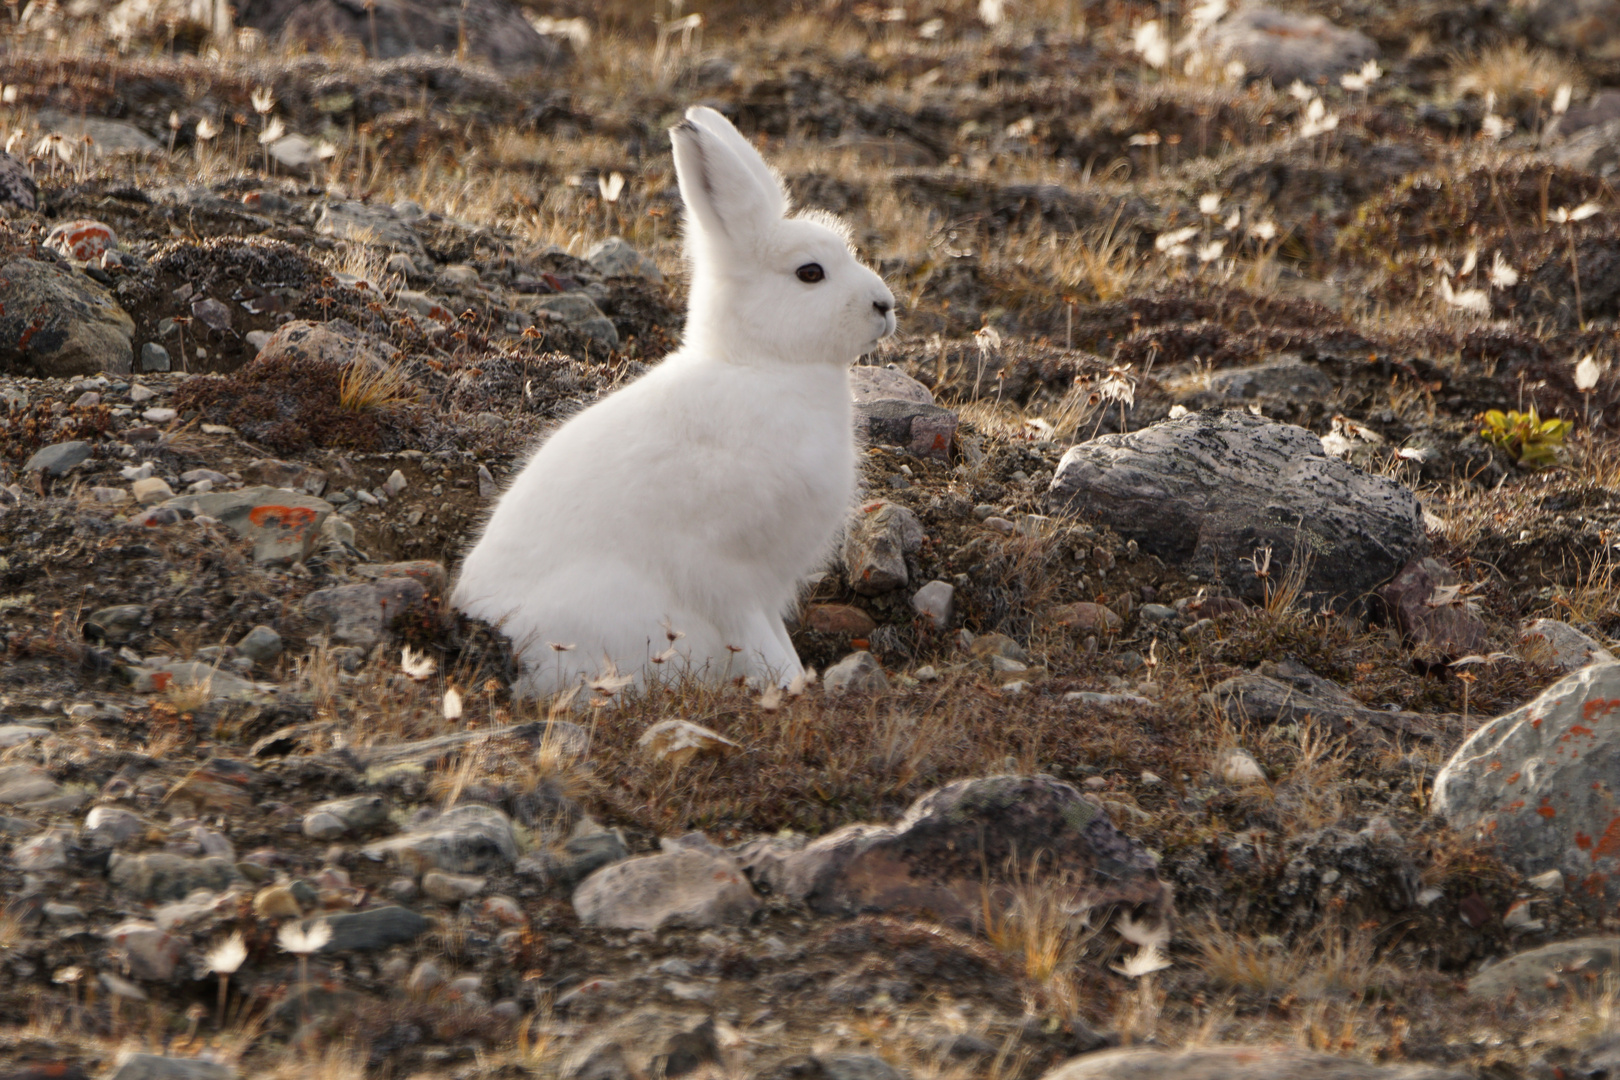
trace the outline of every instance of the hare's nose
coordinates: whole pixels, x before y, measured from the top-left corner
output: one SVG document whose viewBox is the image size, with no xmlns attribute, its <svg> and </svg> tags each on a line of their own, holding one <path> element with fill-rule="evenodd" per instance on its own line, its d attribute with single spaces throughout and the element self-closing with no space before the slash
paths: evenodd
<svg viewBox="0 0 1620 1080">
<path fill-rule="evenodd" d="M 887 318 L 893 309 L 893 303 L 879 300 L 873 302 L 873 309 L 882 317 Z"/>
</svg>

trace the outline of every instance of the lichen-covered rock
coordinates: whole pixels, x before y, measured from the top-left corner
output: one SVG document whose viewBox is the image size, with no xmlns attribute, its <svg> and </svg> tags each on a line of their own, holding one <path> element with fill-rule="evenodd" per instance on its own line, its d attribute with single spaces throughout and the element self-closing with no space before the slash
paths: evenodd
<svg viewBox="0 0 1620 1080">
<path fill-rule="evenodd" d="M 1070 785 L 1046 775 L 1005 775 L 958 781 L 923 796 L 893 825 L 857 824 L 840 829 L 796 851 L 757 850 L 748 864 L 757 882 L 822 914 L 845 914 L 926 911 L 937 921 L 966 926 L 983 917 L 987 888 L 991 902 L 1003 907 L 1011 903 L 1016 886 L 1040 852 L 1042 870 L 1072 894 L 1073 903 L 1108 908 L 1123 906 L 1165 918 L 1172 902 L 1167 886 L 1158 878 L 1155 859 L 1137 842 L 1118 831 L 1102 808 Z"/>
<path fill-rule="evenodd" d="M 1048 492 L 1052 506 L 1110 528 L 1148 553 L 1225 585 L 1231 591 L 1259 602 L 1284 585 L 1291 570 L 1302 577 L 1301 599 L 1315 607 L 1358 602 L 1412 560 L 1426 553 L 1428 547 L 1420 503 L 1406 487 L 1325 455 L 1319 438 L 1303 428 L 1272 422 L 1244 411 L 1194 413 L 1124 435 L 1108 435 L 1071 447 L 1061 459 Z"/>
<path fill-rule="evenodd" d="M 618 862 L 596 871 L 579 885 L 572 898 L 575 909 L 584 925 L 621 929 L 653 930 L 669 926 L 702 927 L 744 924 L 760 906 L 761 901 L 731 858 L 696 849 L 679 849 Z"/>
<path fill-rule="evenodd" d="M 1477 997 L 1503 999 L 1511 997 L 1537 1003 L 1582 999 L 1610 971 L 1620 966 L 1620 937 L 1588 937 L 1546 945 L 1515 954 L 1484 969 L 1468 981 L 1468 993 Z"/>
<path fill-rule="evenodd" d="M 6 282 L 4 304 L 0 311 L 0 369 L 42 377 L 61 377 L 101 373 L 129 374 L 132 365 L 134 322 L 105 289 L 84 274 L 62 265 L 15 257 L 0 267 L 0 277 Z"/>
<path fill-rule="evenodd" d="M 1506 860 L 1526 875 L 1561 870 L 1576 901 L 1612 905 L 1620 896 L 1620 663 L 1595 664 L 1563 678 L 1526 705 L 1484 724 L 1457 750 L 1435 778 L 1432 806 L 1453 828 L 1474 834 L 1498 848 Z"/>
<path fill-rule="evenodd" d="M 873 596 L 888 592 L 905 585 L 910 580 L 905 557 L 919 549 L 926 534 L 913 512 L 900 505 L 880 500 L 866 505 L 856 512 L 847 530 L 843 554 L 845 571 L 852 589 L 861 595 Z"/>
<path fill-rule="evenodd" d="M 1377 43 L 1360 31 L 1338 27 L 1321 16 L 1292 13 L 1257 4 L 1240 10 L 1220 22 L 1207 36 L 1210 53 L 1220 65 L 1238 61 L 1250 75 L 1265 77 L 1280 87 L 1298 80 L 1314 88 L 1320 79 L 1332 78 L 1360 66 L 1378 55 Z"/>
</svg>

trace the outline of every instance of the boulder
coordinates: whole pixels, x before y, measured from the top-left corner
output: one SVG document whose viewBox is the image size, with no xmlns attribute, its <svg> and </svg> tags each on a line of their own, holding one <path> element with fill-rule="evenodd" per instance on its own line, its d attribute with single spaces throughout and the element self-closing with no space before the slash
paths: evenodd
<svg viewBox="0 0 1620 1080">
<path fill-rule="evenodd" d="M 88 137 L 90 147 L 97 158 L 113 155 L 150 153 L 162 150 L 161 144 L 144 130 L 128 122 L 89 115 L 78 111 L 70 112 L 47 108 L 39 111 L 36 121 L 41 130 L 60 134 L 75 142 L 81 142 Z"/>
<path fill-rule="evenodd" d="M 640 276 L 655 282 L 663 281 L 660 270 L 652 259 L 638 251 L 621 237 L 613 236 L 599 242 L 585 254 L 585 260 L 605 277 L 630 276 Z"/>
<path fill-rule="evenodd" d="M 781 851 L 765 845 L 748 862 L 755 881 L 824 915 L 927 911 L 934 920 L 965 927 L 982 924 L 987 886 L 991 903 L 1006 909 L 1039 853 L 1042 871 L 1077 904 L 1144 909 L 1152 916 L 1168 917 L 1171 893 L 1157 875 L 1155 859 L 1137 842 L 1117 831 L 1100 805 L 1070 785 L 1046 775 L 1002 775 L 954 782 L 923 796 L 893 825 L 856 824 L 840 829 L 796 851 Z"/>
<path fill-rule="evenodd" d="M 89 459 L 93 452 L 89 443 L 75 440 L 50 445 L 43 447 L 30 456 L 23 468 L 24 472 L 41 472 L 54 477 L 62 476 Z"/>
<path fill-rule="evenodd" d="M 1520 640 L 1522 657 L 1531 662 L 1548 664 L 1565 672 L 1575 671 L 1592 663 L 1612 663 L 1617 660 L 1600 642 L 1572 626 L 1558 620 L 1539 618 L 1524 626 Z"/>
<path fill-rule="evenodd" d="M 865 404 L 883 400 L 897 400 L 926 405 L 935 405 L 935 399 L 928 387 L 891 364 L 882 367 L 862 365 L 856 365 L 850 369 L 850 381 L 852 400 L 857 404 Z"/>
<path fill-rule="evenodd" d="M 1148 1049 L 1117 1049 L 1081 1056 L 1043 1074 L 1041 1080 L 1469 1080 L 1471 1073 L 1426 1066 L 1380 1066 L 1345 1058 L 1284 1047 L 1248 1046 L 1210 1046 L 1180 1051 Z"/>
<path fill-rule="evenodd" d="M 1301 600 L 1316 608 L 1356 603 L 1428 549 L 1421 507 L 1415 496 L 1399 484 L 1325 455 L 1319 438 L 1303 428 L 1275 423 L 1248 412 L 1191 413 L 1129 434 L 1104 436 L 1070 448 L 1061 459 L 1049 489 L 1050 504 L 1137 542 L 1140 549 L 1259 602 L 1286 584 L 1291 569 L 1301 577 Z"/>
<path fill-rule="evenodd" d="M 561 40 L 538 33 L 518 5 L 502 0 L 378 0 L 370 17 L 365 7 L 336 0 L 245 0 L 236 7 L 238 23 L 315 50 L 343 40 L 383 61 L 411 57 L 458 56 L 462 51 L 502 72 L 560 68 L 567 64 L 571 55 Z"/>
<path fill-rule="evenodd" d="M 732 858 L 701 850 L 683 848 L 617 862 L 596 871 L 584 880 L 573 893 L 573 905 L 583 924 L 618 929 L 654 930 L 672 926 L 701 927 L 745 924 L 762 903 Z"/>
<path fill-rule="evenodd" d="M 0 202 L 24 210 L 32 211 L 38 206 L 38 188 L 28 168 L 9 153 L 0 152 Z"/>
<path fill-rule="evenodd" d="M 1577 901 L 1611 907 L 1620 897 L 1620 663 L 1594 664 L 1561 679 L 1528 704 L 1484 724 L 1460 746 L 1434 779 L 1432 809 L 1455 829 L 1474 834 L 1495 846 L 1506 860 L 1527 876 L 1559 869 Z"/>
<path fill-rule="evenodd" d="M 948 460 L 959 420 L 956 412 L 936 405 L 901 399 L 887 398 L 856 403 L 856 434 L 870 444 L 902 447 L 917 456 Z"/>
<path fill-rule="evenodd" d="M 1361 32 L 1336 26 L 1321 16 L 1292 13 L 1257 4 L 1238 11 L 1218 23 L 1208 35 L 1207 49 L 1219 66 L 1240 61 L 1249 75 L 1266 78 L 1279 87 L 1298 81 L 1314 88 L 1319 80 L 1335 78 L 1377 57 L 1379 50 L 1373 40 Z"/>
<path fill-rule="evenodd" d="M 370 845 L 363 850 L 372 859 L 391 859 L 418 873 L 436 869 L 459 873 L 481 873 L 510 868 L 518 858 L 518 846 L 511 822 L 502 812 L 492 807 L 470 803 L 455 807 L 414 830 Z"/>
<path fill-rule="evenodd" d="M 1497 999 L 1514 998 L 1538 1004 L 1579 1000 L 1590 995 L 1596 984 L 1605 978 L 1605 973 L 1620 967 L 1620 937 L 1587 937 L 1548 945 L 1518 953 L 1481 970 L 1467 982 L 1468 992 L 1477 997 Z"/>
<path fill-rule="evenodd" d="M 874 596 L 905 586 L 909 579 L 905 556 L 920 550 L 925 533 L 915 514 L 903 506 L 880 500 L 862 506 L 853 517 L 847 529 L 843 552 L 844 567 L 851 588 L 862 595 Z"/>
<path fill-rule="evenodd" d="M 134 322 L 103 287 L 84 274 L 62 265 L 17 257 L 0 266 L 0 275 L 7 283 L 5 303 L 0 312 L 0 369 L 43 378 L 56 378 L 101 373 L 128 374 L 132 368 Z"/>
<path fill-rule="evenodd" d="M 378 246 L 400 252 L 419 260 L 428 259 L 421 239 L 408 223 L 387 205 L 352 201 L 331 201 L 322 203 L 315 227 L 317 233 L 349 241 Z"/>
<path fill-rule="evenodd" d="M 326 627 L 333 640 L 348 645 L 369 649 L 383 639 L 394 620 L 420 605 L 426 597 L 426 589 L 417 581 L 406 576 L 372 583 L 330 587 L 309 594 L 300 607 L 307 618 Z"/>
<path fill-rule="evenodd" d="M 331 929 L 331 939 L 319 950 L 324 954 L 352 951 L 373 951 L 412 941 L 428 930 L 433 924 L 429 919 L 411 910 L 396 906 L 384 906 L 361 911 L 326 916 L 325 921 Z"/>
<path fill-rule="evenodd" d="M 306 559 L 314 550 L 323 525 L 335 508 L 323 500 L 285 489 L 260 485 L 234 491 L 180 496 L 163 503 L 164 507 L 215 518 L 238 536 L 252 541 L 254 561 L 267 565 L 284 565 Z"/>
<path fill-rule="evenodd" d="M 197 888 L 221 892 L 239 879 L 232 862 L 222 857 L 191 858 L 166 852 L 153 852 L 142 854 L 112 853 L 108 863 L 108 877 L 114 886 L 137 900 L 154 901 L 181 900 Z"/>
<path fill-rule="evenodd" d="M 1459 593 L 1460 580 L 1449 565 L 1432 557 L 1425 557 L 1408 563 L 1390 583 L 1377 592 L 1393 619 L 1418 654 L 1435 659 L 1448 659 L 1489 651 L 1488 630 L 1472 604 Z"/>
<path fill-rule="evenodd" d="M 1223 680 L 1212 687 L 1206 699 L 1235 723 L 1279 724 L 1283 725 L 1313 723 L 1325 725 L 1335 737 L 1349 737 L 1353 742 L 1367 737 L 1432 739 L 1446 720 L 1432 715 L 1375 709 L 1364 704 L 1338 685 L 1313 673 L 1296 661 L 1266 662 L 1254 671 Z"/>
</svg>

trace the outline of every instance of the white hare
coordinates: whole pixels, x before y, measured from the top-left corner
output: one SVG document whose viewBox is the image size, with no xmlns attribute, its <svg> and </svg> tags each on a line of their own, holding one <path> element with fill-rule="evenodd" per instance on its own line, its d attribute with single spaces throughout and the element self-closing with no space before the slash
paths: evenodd
<svg viewBox="0 0 1620 1080">
<path fill-rule="evenodd" d="M 549 695 L 614 671 L 643 683 L 654 671 L 787 684 L 803 672 L 782 621 L 803 579 L 828 557 L 850 509 L 857 476 L 848 365 L 895 329 L 893 295 L 876 274 L 858 262 L 838 221 L 812 212 L 792 217 L 781 182 L 746 139 L 716 111 L 697 106 L 671 132 L 679 187 L 686 206 L 686 249 L 693 273 L 683 346 L 644 376 L 572 418 L 541 446 L 505 493 L 463 567 L 452 600 L 458 609 L 501 626 L 520 651 L 525 695 Z"/>
</svg>

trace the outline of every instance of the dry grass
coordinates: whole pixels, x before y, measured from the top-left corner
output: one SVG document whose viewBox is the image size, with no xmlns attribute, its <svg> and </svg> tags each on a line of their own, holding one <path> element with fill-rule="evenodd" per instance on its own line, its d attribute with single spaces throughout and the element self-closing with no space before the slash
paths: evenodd
<svg viewBox="0 0 1620 1080">
<path fill-rule="evenodd" d="M 1534 105 L 1545 110 L 1560 86 L 1569 86 L 1578 92 L 1585 84 L 1584 76 L 1578 67 L 1553 52 L 1518 41 L 1490 48 L 1474 56 L 1459 56 L 1452 63 L 1452 85 L 1458 94 L 1485 97 L 1494 94 L 1500 110 Z"/>
<path fill-rule="evenodd" d="M 356 362 L 347 367 L 341 379 L 339 402 L 340 407 L 351 412 L 361 413 L 396 407 L 414 402 L 419 394 L 412 380 L 405 361 L 401 358 L 385 365 L 366 362 Z"/>
</svg>

